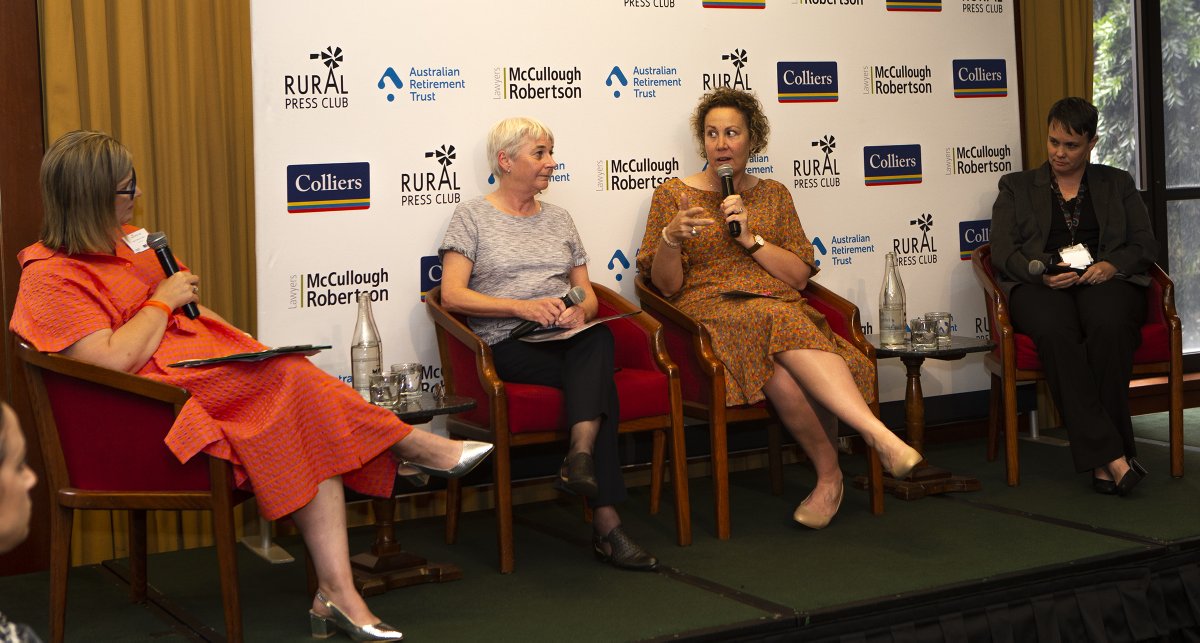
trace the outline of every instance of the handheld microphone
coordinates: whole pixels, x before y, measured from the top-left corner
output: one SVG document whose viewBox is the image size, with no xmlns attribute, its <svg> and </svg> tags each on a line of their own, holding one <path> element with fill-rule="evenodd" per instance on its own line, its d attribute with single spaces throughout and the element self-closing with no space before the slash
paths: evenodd
<svg viewBox="0 0 1200 643">
<path fill-rule="evenodd" d="M 572 288 L 560 300 L 568 307 L 576 305 L 584 301 L 586 297 L 586 291 L 581 287 L 577 286 Z M 526 335 L 532 332 L 541 326 L 538 322 L 530 321 L 526 320 L 514 328 L 509 335 L 509 339 L 517 339 Z"/>
<path fill-rule="evenodd" d="M 721 179 L 723 198 L 727 197 L 734 194 L 733 169 L 730 165 L 726 164 L 717 167 L 717 175 Z M 728 224 L 728 229 L 731 236 L 736 237 L 740 236 L 741 230 L 740 222 L 731 220 Z"/>
<path fill-rule="evenodd" d="M 1046 265 L 1041 261 L 1033 258 L 1028 265 L 1028 272 L 1033 276 L 1039 276 L 1046 272 Z"/>
<path fill-rule="evenodd" d="M 148 235 L 146 241 L 148 246 L 153 249 L 166 276 L 170 277 L 180 271 L 172 252 L 169 247 L 165 233 L 161 232 L 153 232 Z M 195 302 L 190 302 L 182 306 L 182 310 L 188 318 L 195 319 L 201 315 Z"/>
</svg>

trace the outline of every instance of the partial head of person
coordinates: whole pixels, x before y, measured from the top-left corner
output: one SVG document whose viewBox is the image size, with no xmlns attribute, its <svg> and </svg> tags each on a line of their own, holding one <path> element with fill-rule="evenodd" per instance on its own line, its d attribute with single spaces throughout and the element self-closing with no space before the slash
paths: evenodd
<svg viewBox="0 0 1200 643">
<path fill-rule="evenodd" d="M 15 414 L 7 404 L 0 402 L 0 553 L 9 551 L 25 540 L 29 533 L 32 505 L 30 492 L 37 482 L 37 476 L 26 462 L 26 442 Z"/>
<path fill-rule="evenodd" d="M 1052 169 L 1057 176 L 1071 176 L 1082 173 L 1090 158 L 1091 152 L 1097 142 L 1098 112 L 1094 106 L 1084 99 L 1077 97 L 1069 97 L 1057 101 L 1049 111 L 1047 119 L 1048 132 L 1047 141 L 1047 156 Z"/>
<path fill-rule="evenodd" d="M 524 187 L 538 191 L 547 188 L 556 164 L 553 158 L 554 136 L 551 130 L 538 120 L 527 117 L 511 117 L 496 123 L 489 132 L 487 150 L 492 172 L 498 181 L 511 183 L 514 187 Z"/>
<path fill-rule="evenodd" d="M 52 143 L 42 161 L 40 177 L 44 208 L 41 241 L 50 248 L 61 249 L 70 254 L 82 252 L 111 252 L 117 239 L 121 236 L 121 226 L 132 220 L 135 201 L 140 194 L 131 154 L 119 141 L 102 132 L 80 130 L 65 134 Z"/>
<path fill-rule="evenodd" d="M 736 172 L 743 172 L 749 157 L 766 149 L 770 131 L 770 125 L 760 102 L 754 94 L 727 87 L 719 87 L 703 94 L 691 117 L 691 126 L 702 158 L 706 159 L 711 168 L 730 163 Z"/>
</svg>

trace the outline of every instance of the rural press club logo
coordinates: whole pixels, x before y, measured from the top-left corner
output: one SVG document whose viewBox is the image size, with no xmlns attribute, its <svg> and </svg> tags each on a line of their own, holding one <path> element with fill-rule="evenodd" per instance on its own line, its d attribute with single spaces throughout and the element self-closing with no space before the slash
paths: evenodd
<svg viewBox="0 0 1200 643">
<path fill-rule="evenodd" d="M 864 180 L 866 186 L 889 186 L 922 183 L 921 148 L 919 144 L 868 146 L 864 147 Z"/>
<path fill-rule="evenodd" d="M 568 67 L 534 66 L 507 66 L 493 68 L 493 98 L 497 100 L 573 100 L 582 98 L 582 71 L 576 66 Z"/>
<path fill-rule="evenodd" d="M 365 210 L 370 208 L 370 165 L 366 162 L 308 164 L 288 165 L 286 169 L 287 185 L 287 212 L 295 214 L 334 211 Z"/>
<path fill-rule="evenodd" d="M 993 98 L 1004 97 L 1008 95 L 1006 71 L 1006 61 L 1002 59 L 965 59 L 952 61 L 954 94 L 955 98 Z"/>
<path fill-rule="evenodd" d="M 344 55 L 341 47 L 331 45 L 320 51 L 307 54 L 309 66 L 305 73 L 287 74 L 283 77 L 285 109 L 343 109 L 349 106 L 348 92 L 345 88 L 345 76 L 339 71 L 344 61 Z"/>
<path fill-rule="evenodd" d="M 1004 13 L 1004 4 L 1005 0 L 963 0 L 962 7 L 962 13 L 983 14 L 999 15 Z"/>
<path fill-rule="evenodd" d="M 778 61 L 777 69 L 778 102 L 783 103 L 791 103 L 838 102 L 838 84 L 837 63 L 833 61 L 807 62 L 794 62 Z"/>
<path fill-rule="evenodd" d="M 911 236 L 893 239 L 893 251 L 896 255 L 897 264 L 902 266 L 923 265 L 937 264 L 937 252 L 933 232 L 934 221 L 932 213 L 923 213 L 909 222 L 915 230 Z"/>
<path fill-rule="evenodd" d="M 832 188 L 840 186 L 840 174 L 837 161 L 833 156 L 836 150 L 837 144 L 835 135 L 829 134 L 817 140 L 811 142 L 811 147 L 815 148 L 816 156 L 793 160 L 793 188 L 798 189 L 813 189 Z"/>
<path fill-rule="evenodd" d="M 422 169 L 400 173 L 390 177 L 392 186 L 400 192 L 399 206 L 404 207 L 419 207 L 437 205 L 457 204 L 461 199 L 461 195 L 457 172 L 451 169 L 456 159 L 455 145 L 444 144 L 437 148 L 423 153 L 425 164 Z"/>
<path fill-rule="evenodd" d="M 728 53 L 721 54 L 720 59 L 733 68 L 732 72 L 728 71 L 719 71 L 702 74 L 702 89 L 706 91 L 719 87 L 727 87 L 747 91 L 752 91 L 749 73 L 745 69 L 749 62 L 749 55 L 745 49 L 737 48 Z"/>
<path fill-rule="evenodd" d="M 330 307 L 357 303 L 358 294 L 366 292 L 369 296 L 372 302 L 389 301 L 389 273 L 381 267 L 376 269 L 337 268 L 325 271 L 296 273 L 289 276 L 289 309 Z"/>
</svg>

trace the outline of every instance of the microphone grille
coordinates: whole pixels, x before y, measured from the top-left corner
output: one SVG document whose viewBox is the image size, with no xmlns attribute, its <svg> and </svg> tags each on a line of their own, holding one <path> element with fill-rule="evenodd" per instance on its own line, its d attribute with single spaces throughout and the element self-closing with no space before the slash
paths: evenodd
<svg viewBox="0 0 1200 643">
<path fill-rule="evenodd" d="M 149 247 L 156 250 L 164 248 L 168 246 L 168 242 L 165 233 L 161 232 L 153 232 L 148 234 L 146 242 Z"/>
<path fill-rule="evenodd" d="M 1042 275 L 1046 270 L 1046 266 L 1041 260 L 1034 259 L 1029 262 L 1028 269 L 1029 273 L 1034 276 Z"/>
<path fill-rule="evenodd" d="M 568 292 L 567 296 L 573 303 L 577 305 L 583 302 L 586 298 L 586 292 L 581 286 L 575 286 Z"/>
<path fill-rule="evenodd" d="M 723 164 L 717 168 L 717 175 L 720 177 L 733 177 L 733 168 L 727 164 Z"/>
</svg>

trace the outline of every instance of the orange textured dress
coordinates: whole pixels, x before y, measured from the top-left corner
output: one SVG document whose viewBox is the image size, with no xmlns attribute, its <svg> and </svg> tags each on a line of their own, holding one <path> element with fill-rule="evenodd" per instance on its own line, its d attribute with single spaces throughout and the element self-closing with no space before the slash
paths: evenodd
<svg viewBox="0 0 1200 643">
<path fill-rule="evenodd" d="M 192 320 L 176 310 L 155 353 L 137 374 L 187 389 L 191 394 L 164 442 L 182 463 L 201 451 L 232 462 L 237 486 L 255 492 L 260 510 L 267 519 L 276 519 L 303 507 L 315 496 L 318 483 L 340 474 L 348 487 L 367 495 L 386 497 L 392 493 L 397 465 L 388 448 L 413 430 L 387 410 L 367 404 L 355 390 L 315 367 L 303 355 L 288 356 L 257 362 L 242 362 L 195 368 L 172 368 L 167 365 L 181 360 L 263 350 L 267 347 L 232 326 L 203 316 Z M 115 255 L 84 253 L 69 256 L 38 243 L 27 247 L 17 256 L 22 269 L 19 291 L 10 324 L 11 330 L 44 352 L 60 352 L 91 333 L 106 329 L 116 330 L 134 316 L 164 277 L 153 251 L 134 252 L 118 241 Z"/>
<path fill-rule="evenodd" d="M 727 405 L 753 404 L 764 399 L 763 387 L 775 369 L 772 354 L 795 349 L 815 349 L 838 354 L 845 360 L 865 401 L 874 402 L 876 373 L 873 365 L 861 352 L 831 330 L 825 317 L 810 306 L 797 290 L 770 275 L 730 237 L 724 224 L 701 227 L 699 235 L 684 241 L 681 251 L 685 283 L 671 302 L 705 326 L 713 340 L 713 350 L 727 368 Z M 796 254 L 816 272 L 813 248 L 802 229 L 790 194 L 784 185 L 768 179 L 741 193 L 751 231 L 773 244 Z M 687 194 L 690 207 L 703 206 L 710 217 L 723 222 L 719 207 L 722 194 L 693 188 L 674 178 L 659 185 L 654 194 L 638 259 L 638 270 L 648 278 L 662 230 L 678 212 L 682 195 Z M 733 290 L 772 294 L 775 298 L 732 298 L 721 294 Z"/>
</svg>

